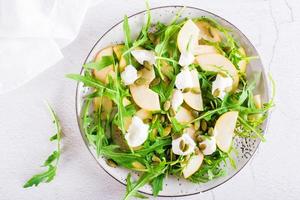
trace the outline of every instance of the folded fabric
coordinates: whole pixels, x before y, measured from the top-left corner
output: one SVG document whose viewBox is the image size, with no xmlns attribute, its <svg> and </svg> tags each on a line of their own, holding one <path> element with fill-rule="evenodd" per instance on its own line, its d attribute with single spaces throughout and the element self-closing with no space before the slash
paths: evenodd
<svg viewBox="0 0 300 200">
<path fill-rule="evenodd" d="M 61 49 L 69 44 L 76 38 L 85 15 L 90 5 L 94 5 L 95 1 L 83 0 L 8 0 L 0 0 L 0 95 L 21 85 L 57 62 L 63 57 Z"/>
</svg>

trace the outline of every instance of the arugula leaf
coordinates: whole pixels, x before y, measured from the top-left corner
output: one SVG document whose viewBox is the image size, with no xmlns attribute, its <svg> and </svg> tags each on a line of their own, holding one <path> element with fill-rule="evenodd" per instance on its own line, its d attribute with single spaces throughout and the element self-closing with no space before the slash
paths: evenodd
<svg viewBox="0 0 300 200">
<path fill-rule="evenodd" d="M 166 175 L 162 174 L 153 179 L 151 183 L 153 192 L 153 195 L 156 196 L 158 195 L 161 190 L 162 192 L 163 186 L 163 181 L 165 176 Z"/>
<path fill-rule="evenodd" d="M 55 137 L 51 136 L 50 141 L 57 140 L 57 150 L 52 153 L 46 160 L 43 165 L 44 167 L 48 167 L 48 170 L 41 173 L 35 175 L 26 182 L 22 187 L 26 188 L 34 186 L 38 186 L 40 183 L 45 182 L 47 183 L 53 180 L 56 174 L 57 167 L 60 156 L 61 149 L 60 148 L 60 144 L 62 133 L 61 125 L 57 116 L 53 109 L 51 108 L 49 104 L 47 104 L 49 110 L 55 125 L 57 133 L 54 135 Z M 54 166 L 52 163 L 55 161 L 55 162 Z"/>
<path fill-rule="evenodd" d="M 96 62 L 92 62 L 84 64 L 83 67 L 87 69 L 91 69 L 100 70 L 110 65 L 114 64 L 114 60 L 113 56 L 102 56 L 101 60 L 100 60 Z"/>
</svg>

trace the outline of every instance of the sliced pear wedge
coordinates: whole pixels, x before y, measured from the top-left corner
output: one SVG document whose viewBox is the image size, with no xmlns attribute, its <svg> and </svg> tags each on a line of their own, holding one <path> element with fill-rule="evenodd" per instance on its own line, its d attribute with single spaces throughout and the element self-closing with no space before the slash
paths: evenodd
<svg viewBox="0 0 300 200">
<path fill-rule="evenodd" d="M 239 61 L 237 65 L 238 65 L 241 72 L 244 73 L 246 72 L 248 62 L 246 61 L 248 60 L 243 60 Z M 245 52 L 244 48 L 241 47 L 238 49 L 240 53 L 242 56 L 246 56 L 246 52 Z"/>
<path fill-rule="evenodd" d="M 202 153 L 200 153 L 196 155 L 192 155 L 188 161 L 186 165 L 183 169 L 183 174 L 184 178 L 187 178 L 194 174 L 201 166 L 204 157 Z"/>
<path fill-rule="evenodd" d="M 206 54 L 219 53 L 217 49 L 213 46 L 209 45 L 197 45 L 195 48 L 194 53 L 195 55 Z"/>
<path fill-rule="evenodd" d="M 215 28 L 211 26 L 208 22 L 204 21 L 199 21 L 195 23 L 199 29 L 200 30 L 199 39 L 199 40 L 203 38 L 206 40 L 208 40 L 214 42 L 220 42 L 222 40 L 221 37 L 220 32 Z"/>
<path fill-rule="evenodd" d="M 117 58 L 120 62 L 122 56 L 123 50 L 125 46 L 123 44 L 120 44 L 113 46 L 113 51 L 117 57 Z"/>
<path fill-rule="evenodd" d="M 152 66 L 150 70 L 149 70 L 144 67 L 144 68 L 138 71 L 141 73 L 141 78 L 142 76 L 145 80 L 145 83 L 143 84 L 148 85 L 155 79 L 155 72 L 153 66 Z"/>
<path fill-rule="evenodd" d="M 195 23 L 191 20 L 189 18 L 181 28 L 178 34 L 177 38 L 177 42 L 178 48 L 181 53 L 186 52 L 188 51 L 193 52 L 195 47 L 198 43 L 199 32 L 200 32 L 198 28 Z"/>
<path fill-rule="evenodd" d="M 189 134 L 190 137 L 195 141 L 196 141 L 196 132 L 195 134 L 196 131 L 192 125 L 191 127 L 185 128 L 184 131 L 185 133 Z"/>
<path fill-rule="evenodd" d="M 239 82 L 239 77 L 238 72 L 234 65 L 231 62 L 231 61 L 224 56 L 220 54 L 204 54 L 202 55 L 198 55 L 196 58 L 197 61 L 200 66 L 203 70 L 208 71 L 216 72 L 224 74 L 224 72 L 229 74 L 232 79 L 233 77 L 233 83 L 232 87 L 228 90 L 228 92 L 236 90 L 238 86 Z"/>
<path fill-rule="evenodd" d="M 220 149 L 224 152 L 228 152 L 230 148 L 234 134 L 234 131 L 236 124 L 238 116 L 238 112 L 236 111 L 229 111 L 231 112 L 227 112 L 220 116 L 216 122 L 214 129 L 214 135 L 216 139 L 216 143 L 219 148 Z"/>
<path fill-rule="evenodd" d="M 142 85 L 138 86 L 134 84 L 133 84 L 131 85 L 130 86 L 130 91 L 132 95 L 134 102 L 141 108 L 150 111 L 159 111 L 160 109 L 160 105 L 159 98 L 158 94 L 151 90 L 148 85 Z"/>
<path fill-rule="evenodd" d="M 183 96 L 184 100 L 188 106 L 189 106 L 193 109 L 198 111 L 202 111 L 203 109 L 203 102 L 201 92 L 201 90 L 198 77 L 198 73 L 196 69 L 195 69 L 191 71 L 192 76 L 192 80 L 194 88 L 198 90 L 198 93 L 192 92 L 194 91 L 188 91 L 190 92 L 183 93 Z"/>
<path fill-rule="evenodd" d="M 102 82 L 105 83 L 109 82 L 108 81 L 108 75 L 111 75 L 113 78 L 115 75 L 115 71 L 114 73 L 113 65 L 110 65 L 100 70 L 93 70 L 93 73 L 96 78 Z M 103 56 L 112 56 L 113 54 L 113 48 L 111 47 L 107 47 L 98 52 L 94 60 L 96 62 L 101 60 Z"/>
<path fill-rule="evenodd" d="M 138 110 L 135 114 L 137 116 L 141 119 L 143 120 L 147 119 L 151 119 L 152 117 L 152 112 L 149 111 L 144 109 L 142 109 Z"/>
<path fill-rule="evenodd" d="M 192 115 L 191 111 L 190 111 L 187 109 L 183 107 L 179 107 L 178 111 L 175 116 L 175 119 L 180 123 L 188 123 L 194 119 L 194 117 Z"/>
</svg>

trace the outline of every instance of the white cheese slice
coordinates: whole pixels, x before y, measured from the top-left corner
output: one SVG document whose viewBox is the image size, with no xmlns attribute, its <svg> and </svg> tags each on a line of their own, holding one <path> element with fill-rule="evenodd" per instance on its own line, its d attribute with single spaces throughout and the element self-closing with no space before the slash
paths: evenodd
<svg viewBox="0 0 300 200">
<path fill-rule="evenodd" d="M 139 117 L 135 116 L 132 119 L 131 123 L 129 126 L 127 133 L 125 134 L 125 138 L 127 142 L 130 147 L 137 147 L 141 145 L 147 140 L 148 136 L 149 125 L 143 123 L 143 122 Z"/>
<path fill-rule="evenodd" d="M 224 98 L 226 94 L 226 88 L 231 87 L 233 83 L 233 79 L 229 76 L 223 77 L 222 75 L 218 74 L 215 80 L 214 82 L 213 80 L 212 87 L 212 94 L 214 94 L 216 90 L 219 90 L 217 98 L 218 97 L 222 99 L 224 99 Z"/>
<path fill-rule="evenodd" d="M 144 61 L 146 61 L 150 63 L 151 65 L 155 64 L 155 53 L 153 51 L 145 50 L 132 50 L 131 53 L 132 55 L 137 61 L 138 62 L 142 65 L 144 64 Z"/>
<path fill-rule="evenodd" d="M 172 141 L 172 150 L 174 154 L 179 155 L 188 155 L 194 152 L 195 147 L 196 145 L 194 141 L 190 136 L 188 133 L 184 133 L 182 136 Z M 188 147 L 186 151 L 182 151 L 182 149 L 180 147 L 180 142 L 182 141 L 186 144 L 184 145 L 188 145 Z"/>
<path fill-rule="evenodd" d="M 138 77 L 137 71 L 135 67 L 131 65 L 127 65 L 129 66 L 126 66 L 124 70 L 121 74 L 121 78 L 125 85 L 128 85 L 133 84 Z"/>
</svg>

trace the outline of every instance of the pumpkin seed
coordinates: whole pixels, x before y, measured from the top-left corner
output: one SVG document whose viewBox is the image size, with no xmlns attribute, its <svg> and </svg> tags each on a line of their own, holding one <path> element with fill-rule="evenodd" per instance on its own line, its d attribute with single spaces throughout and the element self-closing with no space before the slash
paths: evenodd
<svg viewBox="0 0 300 200">
<path fill-rule="evenodd" d="M 117 166 L 117 164 L 111 159 L 107 159 L 109 160 L 106 160 L 107 165 L 111 167 L 116 168 Z"/>
<path fill-rule="evenodd" d="M 184 90 L 183 88 L 183 93 L 186 93 L 191 91 L 191 88 L 185 88 Z"/>
<path fill-rule="evenodd" d="M 203 140 L 203 138 L 200 134 L 199 137 L 198 135 L 196 139 L 197 141 L 198 142 L 202 142 Z"/>
<path fill-rule="evenodd" d="M 150 84 L 151 87 L 155 86 L 159 84 L 161 80 L 159 77 L 156 77 Z"/>
<path fill-rule="evenodd" d="M 157 136 L 158 131 L 157 128 L 154 128 L 150 134 L 150 141 L 155 141 Z"/>
<path fill-rule="evenodd" d="M 133 161 L 135 162 L 132 162 L 132 167 L 136 169 L 141 170 L 146 169 L 146 167 L 144 165 L 137 161 Z"/>
<path fill-rule="evenodd" d="M 150 124 L 152 120 L 147 118 L 148 119 L 144 119 L 143 122 L 147 124 Z"/>
<path fill-rule="evenodd" d="M 185 143 L 182 139 L 179 144 L 179 148 L 183 151 L 184 151 L 186 143 L 185 145 Z"/>
<path fill-rule="evenodd" d="M 170 101 L 166 101 L 164 104 L 163 109 L 164 107 L 164 111 L 168 111 L 170 109 L 171 103 Z"/>
<path fill-rule="evenodd" d="M 218 89 L 214 90 L 213 95 L 214 96 L 216 97 L 220 95 L 220 91 L 221 90 Z"/>
<path fill-rule="evenodd" d="M 205 120 L 201 120 L 201 129 L 205 132 L 207 129 L 207 124 Z"/>
<path fill-rule="evenodd" d="M 183 152 L 186 152 L 189 148 L 190 146 L 187 144 L 185 144 L 185 146 L 183 150 Z"/>
<path fill-rule="evenodd" d="M 200 126 L 200 121 L 196 121 L 195 123 L 194 121 L 194 128 L 195 130 L 199 130 Z"/>
<path fill-rule="evenodd" d="M 192 87 L 191 92 L 195 94 L 200 94 L 201 92 L 200 88 L 196 87 L 194 88 L 193 89 Z"/>
<path fill-rule="evenodd" d="M 195 134 L 196 136 L 201 135 L 203 135 L 203 132 L 200 130 L 196 131 Z"/>
<path fill-rule="evenodd" d="M 200 151 L 198 147 L 196 147 L 195 150 L 195 154 L 198 155 L 200 154 Z"/>
<path fill-rule="evenodd" d="M 171 117 L 174 117 L 176 114 L 173 108 L 171 108 L 170 110 L 169 108 L 169 113 Z"/>
<path fill-rule="evenodd" d="M 144 61 L 143 63 L 144 67 L 148 70 L 151 70 L 152 69 L 152 65 L 147 61 Z"/>
<path fill-rule="evenodd" d="M 191 112 L 193 117 L 196 118 L 199 116 L 199 112 L 195 110 L 191 110 L 193 111 Z"/>
<path fill-rule="evenodd" d="M 200 144 L 202 143 L 199 144 L 199 149 L 202 151 L 207 147 L 206 144 L 202 144 L 204 143 Z"/>
<path fill-rule="evenodd" d="M 163 136 L 168 136 L 170 134 L 171 130 L 171 126 L 166 126 L 168 127 L 164 128 L 162 137 Z"/>
<path fill-rule="evenodd" d="M 165 122 L 165 116 L 163 115 L 161 115 L 160 120 L 162 123 Z"/>
<path fill-rule="evenodd" d="M 213 136 L 214 129 L 211 127 L 208 129 L 208 135 Z"/>
<path fill-rule="evenodd" d="M 152 157 L 152 161 L 155 162 L 161 162 L 161 160 L 158 156 L 154 155 Z"/>
<path fill-rule="evenodd" d="M 137 85 L 144 85 L 147 81 L 145 78 L 141 77 L 139 78 L 135 81 L 136 86 Z"/>
</svg>

